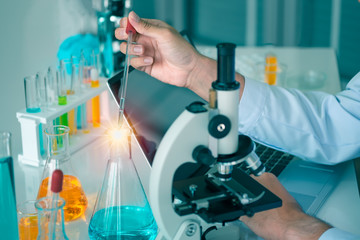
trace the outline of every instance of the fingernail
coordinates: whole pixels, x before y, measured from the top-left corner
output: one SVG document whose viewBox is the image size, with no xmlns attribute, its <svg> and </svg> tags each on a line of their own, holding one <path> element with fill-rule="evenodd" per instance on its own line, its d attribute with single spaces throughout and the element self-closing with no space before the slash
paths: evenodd
<svg viewBox="0 0 360 240">
<path fill-rule="evenodd" d="M 135 20 L 136 22 L 140 22 L 140 18 L 135 12 L 131 12 L 134 14 L 131 15 L 134 21 Z"/>
<path fill-rule="evenodd" d="M 144 63 L 147 64 L 151 64 L 153 61 L 154 60 L 150 57 L 146 57 L 145 59 L 144 57 Z"/>
<path fill-rule="evenodd" d="M 142 47 L 140 46 L 134 46 L 133 51 L 136 53 L 141 53 L 142 49 Z"/>
</svg>

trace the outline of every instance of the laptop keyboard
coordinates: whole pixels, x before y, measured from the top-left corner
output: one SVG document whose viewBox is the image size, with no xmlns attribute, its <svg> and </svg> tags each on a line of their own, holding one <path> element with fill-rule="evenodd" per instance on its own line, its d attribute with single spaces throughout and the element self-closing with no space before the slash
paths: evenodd
<svg viewBox="0 0 360 240">
<path fill-rule="evenodd" d="M 256 143 L 256 149 L 255 151 L 258 156 L 266 168 L 266 171 L 269 172 L 273 173 L 275 176 L 279 176 L 280 174 L 290 162 L 294 157 L 293 155 L 277 150 L 270 148 L 260 144 Z M 244 161 L 239 167 L 244 171 L 250 174 L 250 170 L 246 167 L 246 165 Z"/>
</svg>

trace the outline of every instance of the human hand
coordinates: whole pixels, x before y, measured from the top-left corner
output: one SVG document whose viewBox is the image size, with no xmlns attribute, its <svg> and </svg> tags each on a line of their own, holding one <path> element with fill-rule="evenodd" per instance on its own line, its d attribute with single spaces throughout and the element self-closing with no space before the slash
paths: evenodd
<svg viewBox="0 0 360 240">
<path fill-rule="evenodd" d="M 244 222 L 255 234 L 265 239 L 274 239 L 278 240 L 285 239 L 307 239 L 305 240 L 318 239 L 327 229 L 331 228 L 331 226 L 319 220 L 304 213 L 299 205 L 296 201 L 287 191 L 274 175 L 270 173 L 265 173 L 258 177 L 254 177 L 257 181 L 282 199 L 282 207 L 256 213 L 253 217 L 241 216 L 240 220 Z"/>
<path fill-rule="evenodd" d="M 134 39 L 136 43 L 132 45 L 132 49 L 129 50 L 131 54 L 137 56 L 131 59 L 131 65 L 137 69 L 141 70 L 158 79 L 164 82 L 181 87 L 190 87 L 190 76 L 196 65 L 198 60 L 201 56 L 173 27 L 159 20 L 151 19 L 143 19 L 138 17 L 134 12 L 130 12 L 129 17 L 122 18 L 120 22 L 120 28 L 116 29 L 115 36 L 120 40 L 124 40 L 128 37 L 125 30 L 128 20 L 137 32 Z M 127 42 L 123 42 L 120 46 L 120 50 L 125 54 Z"/>
</svg>

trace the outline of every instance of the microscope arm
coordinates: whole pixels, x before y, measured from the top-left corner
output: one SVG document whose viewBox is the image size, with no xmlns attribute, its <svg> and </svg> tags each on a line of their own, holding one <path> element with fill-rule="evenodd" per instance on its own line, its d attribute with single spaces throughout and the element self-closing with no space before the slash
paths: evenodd
<svg viewBox="0 0 360 240">
<path fill-rule="evenodd" d="M 196 113 L 186 110 L 179 116 L 168 130 L 160 144 L 152 166 L 152 171 L 150 179 L 150 201 L 153 211 L 154 216 L 157 222 L 161 234 L 167 239 L 201 239 L 199 225 L 200 227 L 200 218 L 194 214 L 183 216 L 179 216 L 174 210 L 172 198 L 173 178 L 177 169 L 183 164 L 187 162 L 195 162 L 192 157 L 194 146 L 203 145 L 208 145 L 209 136 L 207 130 L 208 112 L 205 107 L 199 106 L 205 110 Z"/>
</svg>

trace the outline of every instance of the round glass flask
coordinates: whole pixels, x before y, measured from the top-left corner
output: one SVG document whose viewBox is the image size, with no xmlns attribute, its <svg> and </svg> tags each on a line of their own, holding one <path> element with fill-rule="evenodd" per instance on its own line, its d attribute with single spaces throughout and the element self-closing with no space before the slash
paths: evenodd
<svg viewBox="0 0 360 240">
<path fill-rule="evenodd" d="M 71 165 L 71 160 L 69 152 L 69 127 L 60 125 L 55 125 L 49 127 L 44 130 L 47 140 L 47 157 L 45 166 L 43 171 L 42 178 L 37 197 L 37 199 L 49 196 L 52 196 L 51 188 L 51 178 L 52 174 L 55 169 L 61 169 L 64 175 L 63 182 L 63 188 L 60 197 L 64 199 L 66 203 L 64 207 L 64 221 L 71 221 L 77 219 L 83 215 L 87 207 L 88 203 L 86 196 L 79 180 L 76 176 Z"/>
<path fill-rule="evenodd" d="M 112 134 L 111 155 L 108 161 L 104 178 L 101 189 L 98 194 L 96 203 L 93 212 L 88 231 L 90 239 L 104 239 L 151 240 L 155 239 L 157 234 L 157 226 L 152 213 L 151 209 L 131 158 L 130 144 L 131 130 L 122 128 L 117 130 Z"/>
</svg>

